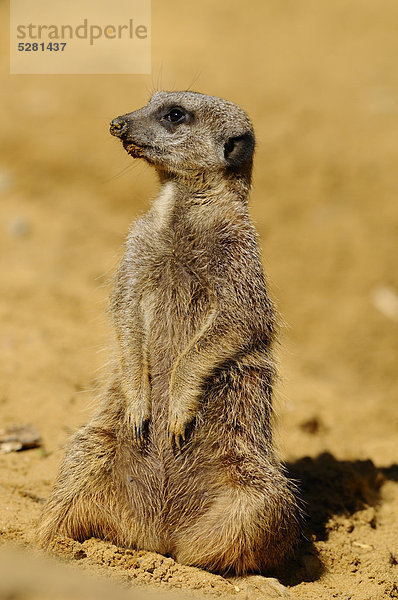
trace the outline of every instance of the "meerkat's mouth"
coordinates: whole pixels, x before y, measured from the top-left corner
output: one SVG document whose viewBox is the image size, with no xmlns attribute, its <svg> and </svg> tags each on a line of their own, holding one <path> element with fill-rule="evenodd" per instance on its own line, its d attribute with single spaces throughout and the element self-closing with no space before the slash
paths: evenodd
<svg viewBox="0 0 398 600">
<path fill-rule="evenodd" d="M 139 158 L 144 156 L 145 145 L 140 145 L 136 143 L 131 141 L 126 140 L 124 141 L 123 142 L 123 146 L 127 153 L 134 158 Z"/>
</svg>

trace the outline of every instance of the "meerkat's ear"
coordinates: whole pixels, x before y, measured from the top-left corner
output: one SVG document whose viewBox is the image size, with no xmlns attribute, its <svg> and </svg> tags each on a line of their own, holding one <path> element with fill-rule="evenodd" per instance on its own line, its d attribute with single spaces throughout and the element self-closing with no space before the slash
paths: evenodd
<svg viewBox="0 0 398 600">
<path fill-rule="evenodd" d="M 228 167 L 238 167 L 244 164 L 252 157 L 254 149 L 255 143 L 254 137 L 252 133 L 246 133 L 239 136 L 231 137 L 224 143 L 224 157 Z"/>
</svg>

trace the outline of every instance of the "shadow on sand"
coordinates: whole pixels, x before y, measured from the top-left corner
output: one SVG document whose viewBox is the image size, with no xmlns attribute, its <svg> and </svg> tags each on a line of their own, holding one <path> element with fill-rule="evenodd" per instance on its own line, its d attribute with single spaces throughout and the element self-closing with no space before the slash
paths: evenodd
<svg viewBox="0 0 398 600">
<path fill-rule="evenodd" d="M 294 559 L 290 560 L 277 575 L 282 583 L 289 586 L 296 585 L 304 581 L 315 581 L 325 571 L 314 544 L 315 541 L 328 540 L 328 522 L 333 516 L 340 515 L 349 518 L 355 513 L 370 506 L 376 506 L 380 500 L 380 491 L 385 479 L 398 480 L 398 465 L 393 465 L 387 468 L 376 468 L 371 460 L 343 461 L 336 460 L 330 453 L 324 453 L 315 458 L 305 457 L 286 465 L 289 477 L 296 481 L 303 503 L 304 524 L 302 540 Z"/>
</svg>

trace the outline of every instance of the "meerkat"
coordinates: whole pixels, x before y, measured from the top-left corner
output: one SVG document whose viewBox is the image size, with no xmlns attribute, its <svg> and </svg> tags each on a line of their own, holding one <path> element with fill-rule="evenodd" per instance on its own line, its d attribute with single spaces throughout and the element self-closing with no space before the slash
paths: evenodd
<svg viewBox="0 0 398 600">
<path fill-rule="evenodd" d="M 300 532 L 296 495 L 274 450 L 271 427 L 272 394 L 275 371 L 271 348 L 275 335 L 276 321 L 260 258 L 257 235 L 247 212 L 255 140 L 252 124 L 243 109 L 224 99 L 192 92 L 156 92 L 145 107 L 112 120 L 110 130 L 132 157 L 139 157 L 155 167 L 160 179 L 161 191 L 147 214 L 133 223 L 116 279 L 110 310 L 115 333 L 115 349 L 110 378 L 96 416 L 72 437 L 51 495 L 44 508 L 38 535 L 40 544 L 48 548 L 57 535 L 83 540 L 95 535 L 122 546 L 166 554 L 181 563 L 223 573 L 266 572 L 280 565 L 296 544 Z"/>
</svg>

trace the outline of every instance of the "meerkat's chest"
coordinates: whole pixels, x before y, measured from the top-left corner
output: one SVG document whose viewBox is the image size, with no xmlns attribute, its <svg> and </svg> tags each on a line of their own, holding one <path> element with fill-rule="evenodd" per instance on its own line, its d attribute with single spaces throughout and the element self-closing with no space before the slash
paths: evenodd
<svg viewBox="0 0 398 600">
<path fill-rule="evenodd" d="M 205 266 L 171 252 L 164 255 L 153 257 L 147 266 L 145 277 L 144 294 L 151 299 L 151 303 L 160 311 L 172 318 L 194 320 L 196 315 L 200 315 L 206 308 L 212 293 L 213 287 Z"/>
<path fill-rule="evenodd" d="M 145 330 L 152 346 L 167 351 L 174 348 L 177 352 L 183 347 L 200 326 L 214 303 L 213 299 L 215 295 L 214 252 L 210 251 L 207 244 L 192 230 L 176 231 L 171 224 L 159 222 L 159 217 L 156 213 L 137 225 L 130 235 L 129 242 L 129 261 L 132 284 L 135 288 L 134 297 L 140 302 L 145 324 Z"/>
<path fill-rule="evenodd" d="M 211 299 L 214 295 L 211 282 L 206 269 L 199 261 L 193 261 L 192 256 L 186 257 L 169 249 L 162 252 L 152 252 L 146 261 L 141 273 L 142 288 L 141 303 L 147 335 L 153 348 L 157 348 L 158 352 L 174 355 L 182 349 L 202 323 L 211 306 Z"/>
</svg>

